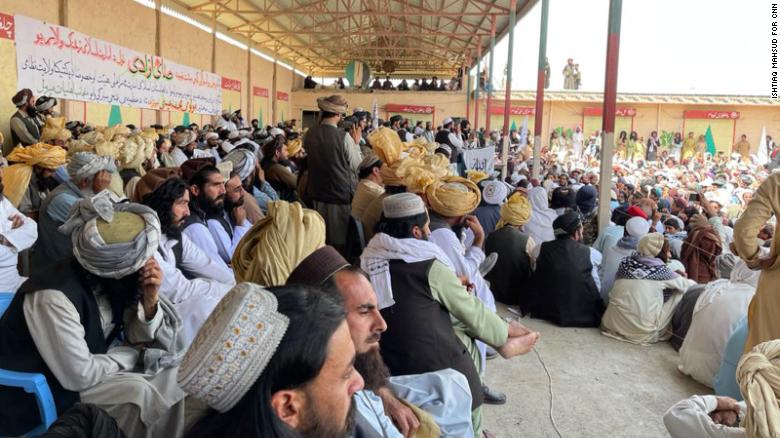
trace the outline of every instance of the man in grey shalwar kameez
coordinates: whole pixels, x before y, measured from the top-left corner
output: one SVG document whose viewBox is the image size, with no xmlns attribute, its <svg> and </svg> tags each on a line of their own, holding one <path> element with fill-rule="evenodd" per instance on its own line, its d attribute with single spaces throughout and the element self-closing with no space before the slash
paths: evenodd
<svg viewBox="0 0 780 438">
<path fill-rule="evenodd" d="M 172 437 L 181 435 L 184 419 L 184 394 L 176 384 L 177 366 L 184 352 L 184 343 L 180 335 L 181 321 L 172 304 L 159 294 L 162 273 L 153 256 L 158 248 L 160 233 L 159 221 L 154 211 L 140 204 L 113 204 L 107 191 L 90 198 L 81 200 L 74 206 L 71 216 L 59 230 L 72 235 L 74 257 L 58 263 L 22 285 L 0 322 L 0 361 L 4 368 L 20 371 L 40 373 L 46 376 L 59 414 L 77 402 L 95 404 L 109 413 L 128 437 Z M 0 387 L 0 436 L 15 435 L 29 430 L 39 421 L 34 400 L 15 388 Z M 120 330 L 124 336 L 124 343 L 116 340 Z"/>
</svg>

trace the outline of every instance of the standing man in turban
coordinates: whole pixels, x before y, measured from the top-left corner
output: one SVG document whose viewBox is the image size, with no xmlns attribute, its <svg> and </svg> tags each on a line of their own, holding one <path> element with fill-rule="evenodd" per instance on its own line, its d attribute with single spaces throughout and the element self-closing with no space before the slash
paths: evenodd
<svg viewBox="0 0 780 438">
<path fill-rule="evenodd" d="M 17 266 L 19 253 L 31 247 L 37 238 L 37 225 L 34 220 L 21 214 L 4 195 L 5 190 L 3 168 L 0 166 L 0 291 L 15 292 L 26 279 L 20 276 Z"/>
<path fill-rule="evenodd" d="M 182 431 L 184 419 L 184 394 L 176 384 L 177 365 L 184 352 L 184 343 L 180 335 L 181 319 L 171 303 L 158 293 L 163 276 L 153 256 L 158 248 L 160 226 L 155 212 L 147 207 L 134 203 L 113 204 L 107 192 L 79 201 L 61 232 L 72 237 L 73 255 L 42 272 L 22 285 L 0 322 L 0 361 L 4 367 L 17 371 L 44 374 L 59 414 L 79 401 L 96 405 L 111 414 L 128 437 L 159 437 L 178 436 Z M 1 387 L 0 436 L 16 436 L 29 430 L 39 423 L 35 398 L 18 388 Z M 125 345 L 114 345 L 120 332 L 124 334 Z"/>
<path fill-rule="evenodd" d="M 482 187 L 482 198 L 479 205 L 473 213 L 477 218 L 483 229 L 486 233 L 490 233 L 496 230 L 496 226 L 500 219 L 500 209 L 507 197 L 508 188 L 503 182 L 495 180 L 488 180 L 477 184 Z"/>
<path fill-rule="evenodd" d="M 383 163 L 374 153 L 369 153 L 361 162 L 359 168 L 359 175 L 360 181 L 357 187 L 351 206 L 351 214 L 362 221 L 364 213 L 371 203 L 385 192 L 384 183 L 381 171 Z"/>
<path fill-rule="evenodd" d="M 70 238 L 58 231 L 59 226 L 65 223 L 70 213 L 72 207 L 79 199 L 88 198 L 108 188 L 111 181 L 111 174 L 117 172 L 113 157 L 99 156 L 89 152 L 78 152 L 71 156 L 67 169 L 70 180 L 63 182 L 46 197 L 42 203 L 38 220 L 38 231 L 39 237 L 33 252 L 33 267 L 40 268 L 72 256 L 73 249 Z"/>
<path fill-rule="evenodd" d="M 5 178 L 9 190 L 6 194 L 8 200 L 24 214 L 37 220 L 42 202 L 59 183 L 54 176 L 56 169 L 66 163 L 66 151 L 61 147 L 40 143 L 26 147 L 17 147 L 7 156 L 10 162 L 16 163 L 6 169 Z"/>
<path fill-rule="evenodd" d="M 601 254 L 582 244 L 582 225 L 578 212 L 570 211 L 558 217 L 553 223 L 556 240 L 542 243 L 539 255 L 536 262 L 536 268 L 531 280 L 531 296 L 528 309 L 522 309 L 524 314 L 529 311 L 533 317 L 547 320 L 564 327 L 599 327 L 604 309 L 604 304 L 596 284 L 598 280 L 597 268 L 601 261 Z"/>
<path fill-rule="evenodd" d="M 518 305 L 522 308 L 527 308 L 528 295 L 527 290 L 532 273 L 533 261 L 532 253 L 537 243 L 525 232 L 523 226 L 530 221 L 532 208 L 530 202 L 525 195 L 516 192 L 500 208 L 500 218 L 495 231 L 488 234 L 485 244 L 485 253 L 496 253 L 498 257 L 495 266 L 485 277 L 489 283 L 497 301 L 510 305 Z"/>
<path fill-rule="evenodd" d="M 320 110 L 319 123 L 308 130 L 304 137 L 303 146 L 308 156 L 308 194 L 311 198 L 314 207 L 324 219 L 327 228 L 326 239 L 327 243 L 343 253 L 345 249 L 352 200 L 357 184 L 357 174 L 352 166 L 352 159 L 346 143 L 346 133 L 337 127 L 348 107 L 346 100 L 340 94 L 318 98 L 317 103 Z"/>
<path fill-rule="evenodd" d="M 17 110 L 12 116 L 10 120 L 10 124 L 13 144 L 15 146 L 19 145 L 28 146 L 39 142 L 41 134 L 41 128 L 37 122 L 35 116 L 35 99 L 31 90 L 25 88 L 16 93 L 13 97 L 12 101 Z"/>
</svg>

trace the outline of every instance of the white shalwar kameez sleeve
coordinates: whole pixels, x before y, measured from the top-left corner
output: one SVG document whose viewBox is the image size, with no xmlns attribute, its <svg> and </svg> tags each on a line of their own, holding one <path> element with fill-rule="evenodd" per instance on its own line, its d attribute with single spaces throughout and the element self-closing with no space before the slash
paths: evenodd
<svg viewBox="0 0 780 438">
<path fill-rule="evenodd" d="M 742 427 L 731 427 L 715 423 L 709 415 L 717 406 L 717 400 L 715 396 L 709 395 L 696 395 L 675 404 L 664 415 L 663 420 L 668 432 L 672 438 L 743 438 L 747 435 Z M 746 411 L 745 402 L 739 402 L 740 418 L 744 418 Z"/>
<path fill-rule="evenodd" d="M 19 275 L 17 266 L 19 253 L 29 248 L 36 242 L 38 235 L 36 222 L 30 218 L 21 214 L 4 196 L 0 202 L 0 292 L 15 292 L 27 278 Z M 12 222 L 10 218 L 17 215 L 23 218 L 23 224 L 16 229 L 12 228 Z"/>
<path fill-rule="evenodd" d="M 176 265 L 175 255 L 172 248 L 178 242 L 163 235 L 160 239 L 160 249 L 155 255 L 163 274 L 163 278 L 160 290 L 175 306 L 183 321 L 183 336 L 187 345 L 191 343 L 201 326 L 222 298 L 235 283 L 234 277 L 219 265 L 210 259 L 183 234 L 182 239 L 182 259 L 180 263 L 187 271 L 199 276 L 189 280 Z"/>
<path fill-rule="evenodd" d="M 201 223 L 194 223 L 185 228 L 182 234 L 187 236 L 191 242 L 195 245 L 208 257 L 216 263 L 223 265 L 225 269 L 230 269 L 220 255 L 219 250 L 213 235 L 207 226 Z"/>
<path fill-rule="evenodd" d="M 23 305 L 23 311 L 30 334 L 42 358 L 60 383 L 67 390 L 79 392 L 81 402 L 94 404 L 105 410 L 113 417 L 128 438 L 179 436 L 184 430 L 184 402 L 185 394 L 176 384 L 177 367 L 164 369 L 155 375 L 133 372 L 139 362 L 140 352 L 133 347 L 119 346 L 110 348 L 106 354 L 91 354 L 84 338 L 85 334 L 78 311 L 62 292 L 49 289 L 26 295 Z M 129 310 L 124 315 L 125 326 L 124 331 L 128 341 L 132 343 L 176 338 L 172 333 L 174 328 L 167 325 L 160 306 L 151 321 L 145 321 L 143 309 L 139 302 L 137 311 Z M 96 295 L 103 332 L 107 336 L 113 329 L 111 305 L 106 295 Z"/>
<path fill-rule="evenodd" d="M 233 235 L 232 239 L 221 223 L 215 219 L 209 219 L 207 222 L 209 232 L 211 233 L 215 244 L 217 248 L 217 252 L 222 261 L 226 264 L 231 263 L 232 257 L 236 247 L 245 234 L 252 227 L 247 220 L 244 225 L 233 227 Z"/>
</svg>

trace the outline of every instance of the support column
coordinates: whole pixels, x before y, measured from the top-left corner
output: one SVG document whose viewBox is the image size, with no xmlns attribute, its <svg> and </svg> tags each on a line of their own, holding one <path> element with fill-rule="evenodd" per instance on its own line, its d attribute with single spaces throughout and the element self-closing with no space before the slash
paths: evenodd
<svg viewBox="0 0 780 438">
<path fill-rule="evenodd" d="M 545 71 L 546 57 L 547 32 L 549 9 L 549 0 L 542 0 L 541 26 L 538 62 L 537 83 L 537 89 L 535 109 L 534 138 L 533 154 L 532 177 L 539 178 L 540 174 L 540 158 L 542 142 L 542 131 L 544 100 Z"/>
<path fill-rule="evenodd" d="M 466 75 L 466 88 L 465 86 L 466 94 L 466 117 L 467 121 L 470 117 L 471 97 L 471 76 L 469 72 L 468 74 L 469 67 L 466 67 L 467 74 Z"/>
<path fill-rule="evenodd" d="M 490 112 L 492 101 L 493 88 L 492 90 L 494 67 L 494 60 L 496 37 L 495 35 L 496 31 L 496 16 L 491 14 L 491 40 L 489 64 L 488 78 L 486 83 L 487 89 L 486 113 L 485 128 L 486 134 L 489 134 L 491 127 L 491 117 Z"/>
<path fill-rule="evenodd" d="M 216 49 L 217 41 L 216 37 L 217 27 L 217 14 L 216 8 L 212 15 L 212 25 L 211 23 L 212 30 L 211 65 L 211 73 L 216 73 Z M 211 123 L 216 123 L 215 120 L 218 120 L 213 116 L 211 116 Z M 215 117 L 222 117 L 220 115 Z M 221 84 L 218 85 L 221 87 Z M 219 109 L 222 110 L 222 108 Z"/>
<path fill-rule="evenodd" d="M 477 67 L 476 71 L 475 84 L 475 95 L 474 100 L 475 104 L 474 117 L 474 129 L 479 129 L 479 110 L 480 88 L 480 77 L 482 49 L 481 46 L 481 39 L 478 38 L 477 45 Z"/>
<path fill-rule="evenodd" d="M 161 0 L 155 0 L 155 56 L 162 57 L 161 48 L 161 40 L 162 18 L 161 7 L 162 3 Z M 162 111 L 158 109 L 159 110 L 155 110 L 155 124 L 162 125 Z M 145 110 L 141 107 L 140 111 L 142 112 Z"/>
<path fill-rule="evenodd" d="M 58 17 L 59 25 L 64 27 L 68 27 L 68 12 L 69 0 L 59 0 L 58 11 Z M 63 99 L 59 99 L 59 104 L 61 115 L 66 121 L 70 119 L 70 110 L 69 108 L 70 104 L 69 100 Z"/>
<path fill-rule="evenodd" d="M 610 0 L 606 67 L 603 110 L 602 143 L 600 175 L 598 217 L 600 233 L 608 225 L 610 218 L 610 197 L 614 143 L 614 137 L 618 72 L 618 62 L 622 5 L 622 0 Z"/>
<path fill-rule="evenodd" d="M 253 42 L 250 37 L 248 42 L 247 57 L 247 81 L 246 92 L 247 104 L 246 109 L 247 113 L 244 115 L 245 119 L 251 127 L 251 120 L 253 116 L 254 112 L 254 108 L 252 108 L 252 62 L 252 58 L 251 49 Z"/>
<path fill-rule="evenodd" d="M 277 102 L 277 74 L 278 50 L 278 46 L 275 47 L 274 54 L 273 72 L 272 79 L 272 87 L 271 96 L 272 100 L 271 111 L 270 126 L 276 126 Z"/>
<path fill-rule="evenodd" d="M 657 104 L 657 114 L 656 127 L 656 131 L 658 134 L 660 140 L 661 130 L 661 103 Z"/>
<path fill-rule="evenodd" d="M 507 72 L 507 76 L 504 103 L 504 114 L 502 151 L 501 156 L 502 164 L 501 177 L 503 181 L 506 177 L 507 173 L 509 146 L 509 122 L 511 103 L 511 89 L 513 60 L 514 32 L 516 25 L 516 18 L 517 0 L 510 0 L 510 17 L 509 24 L 508 47 Z"/>
</svg>

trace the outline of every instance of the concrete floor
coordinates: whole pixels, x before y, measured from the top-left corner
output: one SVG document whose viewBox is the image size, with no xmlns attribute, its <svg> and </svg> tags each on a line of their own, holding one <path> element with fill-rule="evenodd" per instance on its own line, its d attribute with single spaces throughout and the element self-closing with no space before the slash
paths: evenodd
<svg viewBox="0 0 780 438">
<path fill-rule="evenodd" d="M 554 396 L 554 417 L 563 437 L 669 437 L 661 419 L 665 411 L 677 401 L 690 395 L 712 393 L 710 389 L 681 374 L 676 368 L 678 355 L 668 342 L 664 342 L 648 346 L 640 346 L 608 338 L 595 329 L 561 328 L 540 320 L 526 318 L 521 321 L 530 328 L 541 333 L 541 338 L 536 348 L 552 376 Z M 501 437 L 557 437 L 549 417 L 550 401 L 548 378 L 536 355 L 532 352 L 526 355 L 507 360 L 500 358 L 489 361 L 486 379 L 489 386 L 507 393 L 507 404 L 500 406 L 484 405 L 484 428 Z M 512 317 L 500 304 L 499 315 Z"/>
</svg>

